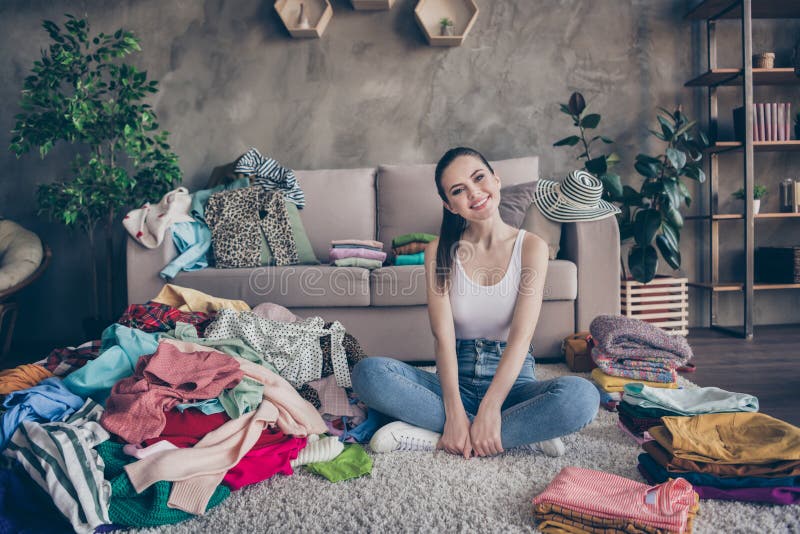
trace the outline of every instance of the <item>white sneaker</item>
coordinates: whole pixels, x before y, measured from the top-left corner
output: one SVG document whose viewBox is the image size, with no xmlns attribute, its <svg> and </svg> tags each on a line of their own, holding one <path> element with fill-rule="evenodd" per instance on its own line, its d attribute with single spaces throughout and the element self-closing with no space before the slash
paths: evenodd
<svg viewBox="0 0 800 534">
<path fill-rule="evenodd" d="M 520 450 L 539 452 L 550 457 L 558 457 L 565 454 L 565 446 L 563 442 L 560 438 L 554 438 L 552 439 L 524 445 L 517 447 Z"/>
<path fill-rule="evenodd" d="M 369 444 L 372 451 L 378 453 L 397 451 L 430 451 L 435 450 L 437 444 L 442 434 L 437 433 L 400 421 L 396 421 L 388 424 L 380 428 L 373 436 Z"/>
</svg>

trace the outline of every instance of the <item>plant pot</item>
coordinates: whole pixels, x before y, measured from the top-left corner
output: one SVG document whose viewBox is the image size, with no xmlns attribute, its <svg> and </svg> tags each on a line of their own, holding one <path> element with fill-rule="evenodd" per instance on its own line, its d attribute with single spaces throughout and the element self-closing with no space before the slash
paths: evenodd
<svg viewBox="0 0 800 534">
<path fill-rule="evenodd" d="M 688 279 L 668 276 L 657 276 L 646 285 L 632 279 L 621 280 L 621 315 L 644 321 L 661 328 L 671 335 L 688 335 Z"/>
<path fill-rule="evenodd" d="M 760 210 L 760 207 L 761 199 L 754 199 L 753 202 L 753 212 L 754 214 L 758 214 Z M 745 204 L 744 200 L 741 200 L 741 213 L 744 214 L 745 212 Z"/>
<path fill-rule="evenodd" d="M 453 26 L 451 25 L 441 25 L 440 28 L 440 35 L 443 36 L 452 36 L 454 35 L 453 30 Z"/>
</svg>

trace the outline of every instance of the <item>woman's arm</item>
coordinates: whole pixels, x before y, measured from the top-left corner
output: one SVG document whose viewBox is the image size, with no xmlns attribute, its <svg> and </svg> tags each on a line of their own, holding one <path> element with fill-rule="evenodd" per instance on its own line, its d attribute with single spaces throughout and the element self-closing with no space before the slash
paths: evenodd
<svg viewBox="0 0 800 534">
<path fill-rule="evenodd" d="M 469 420 L 464 409 L 459 390 L 454 321 L 450 304 L 448 293 L 436 287 L 436 254 L 439 238 L 426 245 L 425 254 L 425 267 L 427 291 L 427 301 L 430 324 L 433 335 L 437 371 L 442 388 L 446 422 L 444 432 L 440 446 L 449 452 L 470 457 L 472 450 L 469 440 Z"/>
<path fill-rule="evenodd" d="M 510 390 L 518 377 L 528 351 L 541 309 L 544 285 L 548 263 L 548 251 L 547 244 L 535 234 L 526 233 L 523 243 L 520 284 L 506 347 L 491 383 L 481 403 L 472 427 L 472 440 L 477 455 L 495 454 L 503 451 L 500 442 L 500 414 L 501 408 Z"/>
</svg>

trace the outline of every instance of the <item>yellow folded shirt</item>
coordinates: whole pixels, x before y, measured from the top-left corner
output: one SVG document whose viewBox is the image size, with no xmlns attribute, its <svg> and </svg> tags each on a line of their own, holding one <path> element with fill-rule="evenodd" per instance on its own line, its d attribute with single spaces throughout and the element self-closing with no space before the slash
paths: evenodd
<svg viewBox="0 0 800 534">
<path fill-rule="evenodd" d="M 594 368 L 591 373 L 591 377 L 605 392 L 622 392 L 625 384 L 632 383 L 640 383 L 652 387 L 659 388 L 678 389 L 678 382 L 665 383 L 653 382 L 614 376 L 603 373 L 599 368 Z"/>
<path fill-rule="evenodd" d="M 691 417 L 663 417 L 662 421 L 668 432 L 662 432 L 659 443 L 670 440 L 674 456 L 694 461 L 722 464 L 765 464 L 781 461 L 793 461 L 800 460 L 800 428 L 762 413 L 735 413 L 704 414 Z"/>
<path fill-rule="evenodd" d="M 218 311 L 222 309 L 233 309 L 237 311 L 251 311 L 249 305 L 243 301 L 239 300 L 233 300 L 214 297 L 190 288 L 186 288 L 170 284 L 165 284 L 160 292 L 152 301 L 158 303 L 165 304 L 186 312 L 201 312 L 208 313 L 212 311 Z"/>
</svg>

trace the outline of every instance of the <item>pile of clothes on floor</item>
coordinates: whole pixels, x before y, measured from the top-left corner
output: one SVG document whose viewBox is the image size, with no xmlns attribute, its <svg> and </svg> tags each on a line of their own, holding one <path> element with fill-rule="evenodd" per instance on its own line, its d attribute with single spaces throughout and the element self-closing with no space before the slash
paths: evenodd
<svg viewBox="0 0 800 534">
<path fill-rule="evenodd" d="M 332 263 L 337 266 L 359 267 L 369 269 L 376 269 L 381 267 L 388 256 L 383 250 L 383 243 L 375 240 L 347 239 L 331 240 L 331 247 L 329 253 L 329 258 Z"/>
<path fill-rule="evenodd" d="M 426 245 L 438 236 L 421 232 L 409 233 L 394 237 L 392 241 L 392 248 L 395 265 L 424 265 L 424 252 Z"/>
<path fill-rule="evenodd" d="M 650 483 L 659 483 L 671 479 L 686 480 L 692 483 L 700 498 L 787 505 L 800 503 L 800 428 L 762 413 L 746 412 L 713 413 L 690 416 L 661 416 L 660 425 L 647 429 L 653 439 L 642 444 L 645 453 L 639 455 L 639 471 Z"/>
<path fill-rule="evenodd" d="M 617 532 L 640 533 L 690 533 L 699 507 L 698 496 L 689 482 L 682 478 L 671 479 L 661 484 L 651 486 L 612 474 L 578 467 L 564 467 L 542 493 L 533 498 L 534 516 L 538 522 L 537 529 L 545 533 L 559 534 L 577 532 L 608 533 Z"/>
<path fill-rule="evenodd" d="M 158 296 L 148 303 L 130 306 L 120 320 L 103 331 L 102 339 L 78 347 L 55 350 L 42 361 L 0 372 L 0 394 L 5 395 L 0 422 L 0 445 L 6 465 L 0 471 L 0 531 L 13 532 L 36 527 L 36 521 L 56 515 L 79 534 L 107 526 L 148 527 L 184 521 L 221 503 L 232 491 L 280 475 L 290 475 L 300 466 L 333 482 L 370 474 L 373 463 L 362 446 L 385 421 L 353 397 L 349 371 L 364 355 L 357 341 L 337 322 L 325 323 L 321 317 L 301 319 L 282 306 L 266 303 L 252 309 L 244 302 L 213 297 L 187 288 L 166 284 Z"/>
<path fill-rule="evenodd" d="M 611 411 L 615 411 L 621 398 L 624 386 L 629 383 L 642 383 L 653 388 L 678 388 L 677 379 L 677 370 L 685 366 L 693 355 L 692 350 L 685 338 L 669 334 L 665 331 L 644 321 L 617 315 L 602 315 L 595 318 L 589 326 L 594 346 L 591 350 L 591 356 L 597 367 L 591 371 L 591 376 L 601 395 L 601 405 Z"/>
</svg>

